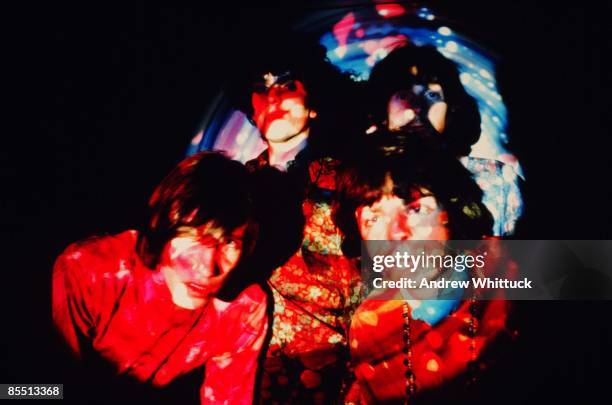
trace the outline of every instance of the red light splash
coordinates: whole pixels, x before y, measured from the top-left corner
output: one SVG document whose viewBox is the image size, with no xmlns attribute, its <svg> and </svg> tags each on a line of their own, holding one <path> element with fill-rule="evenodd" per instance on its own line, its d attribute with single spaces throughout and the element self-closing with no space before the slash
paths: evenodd
<svg viewBox="0 0 612 405">
<path fill-rule="evenodd" d="M 393 18 L 405 14 L 406 12 L 405 8 L 398 4 L 384 4 L 380 5 L 376 5 L 375 7 L 379 15 L 385 18 Z"/>
<path fill-rule="evenodd" d="M 355 23 L 355 19 L 354 15 L 351 11 L 343 17 L 339 22 L 334 25 L 332 30 L 338 45 L 338 49 L 345 49 L 350 32 L 352 31 Z"/>
</svg>

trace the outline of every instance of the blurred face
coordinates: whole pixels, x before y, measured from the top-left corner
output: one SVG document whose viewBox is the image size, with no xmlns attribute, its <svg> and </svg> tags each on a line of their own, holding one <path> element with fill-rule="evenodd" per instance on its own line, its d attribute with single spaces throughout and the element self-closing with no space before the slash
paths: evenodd
<svg viewBox="0 0 612 405">
<path fill-rule="evenodd" d="M 183 308 L 194 309 L 201 307 L 216 293 L 225 277 L 237 264 L 242 251 L 242 246 L 246 225 L 240 227 L 230 233 L 226 233 L 223 229 L 214 227 L 210 223 L 197 227 L 184 227 L 180 229 L 178 235 L 167 243 L 162 258 L 161 269 L 175 304 Z"/>
<path fill-rule="evenodd" d="M 392 130 L 398 130 L 404 127 L 411 126 L 416 128 L 428 123 L 440 134 L 444 131 L 446 118 L 447 108 L 442 87 L 436 83 L 430 83 L 426 85 L 417 84 L 413 85 L 411 89 L 397 91 L 390 97 L 387 108 L 388 129 Z"/>
<path fill-rule="evenodd" d="M 273 75 L 269 74 L 265 76 L 270 85 L 252 93 L 253 119 L 260 131 L 268 142 L 283 143 L 300 134 L 308 128 L 308 120 L 316 116 L 315 112 L 307 108 L 305 102 L 307 93 L 302 82 L 298 80 L 277 81 Z"/>
<path fill-rule="evenodd" d="M 363 206 L 357 209 L 356 216 L 358 226 L 362 240 L 388 240 L 393 241 L 416 240 L 448 240 L 449 236 L 447 225 L 448 220 L 447 213 L 439 205 L 434 195 L 424 188 L 414 192 L 410 201 L 406 201 L 399 197 L 392 194 L 383 196 L 371 205 Z"/>
</svg>

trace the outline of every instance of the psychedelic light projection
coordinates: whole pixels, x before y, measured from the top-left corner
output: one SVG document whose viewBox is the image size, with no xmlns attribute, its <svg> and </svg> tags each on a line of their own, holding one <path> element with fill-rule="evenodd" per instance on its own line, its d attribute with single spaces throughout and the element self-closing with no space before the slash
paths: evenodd
<svg viewBox="0 0 612 405">
<path fill-rule="evenodd" d="M 309 13 L 295 26 L 297 31 L 318 35 L 321 43 L 327 50 L 328 59 L 341 70 L 352 72 L 354 80 L 367 80 L 372 67 L 396 47 L 410 41 L 418 46 L 429 45 L 435 46 L 442 54 L 458 65 L 461 81 L 467 92 L 477 100 L 481 117 L 481 135 L 479 141 L 472 146 L 471 156 L 498 160 L 512 167 L 517 174 L 524 177 L 518 159 L 506 148 L 508 142 L 507 127 L 507 111 L 495 79 L 495 64 L 492 58 L 472 41 L 438 20 L 433 11 L 425 7 L 413 7 L 404 3 L 356 5 L 353 9 L 344 7 L 333 10 L 316 10 Z M 244 162 L 258 155 L 265 147 L 257 130 L 242 113 L 234 110 L 230 107 L 221 93 L 212 103 L 203 121 L 202 128 L 192 140 L 187 154 L 210 149 L 224 150 L 234 159 Z"/>
<path fill-rule="evenodd" d="M 227 155 L 243 163 L 259 155 L 267 147 L 261 139 L 258 129 L 251 123 L 243 113 L 231 107 L 222 91 L 212 102 L 202 122 L 201 128 L 191 141 L 187 151 L 187 156 L 205 150 L 218 150 L 225 151 Z"/>
<path fill-rule="evenodd" d="M 410 41 L 418 46 L 429 45 L 435 46 L 443 55 L 456 63 L 460 72 L 460 79 L 467 92 L 477 100 L 481 116 L 481 138 L 472 148 L 471 156 L 495 159 L 512 166 L 518 174 L 522 176 L 522 172 L 516 158 L 504 147 L 508 142 L 507 129 L 507 111 L 497 87 L 495 76 L 495 67 L 492 58 L 471 41 L 438 21 L 436 17 L 430 9 L 424 7 L 416 8 L 398 4 L 380 4 L 349 11 L 343 10 L 342 15 L 327 33 L 322 35 L 320 43 L 326 47 L 329 60 L 344 71 L 352 71 L 356 80 L 367 80 L 372 67 L 396 47 Z"/>
</svg>

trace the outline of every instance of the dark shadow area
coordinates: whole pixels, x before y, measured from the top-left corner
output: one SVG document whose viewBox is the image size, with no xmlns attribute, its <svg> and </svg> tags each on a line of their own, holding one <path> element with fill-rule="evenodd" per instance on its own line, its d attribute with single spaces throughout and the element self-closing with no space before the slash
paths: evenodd
<svg viewBox="0 0 612 405">
<path fill-rule="evenodd" d="M 50 5 L 27 10 L 7 10 L 5 15 L 14 22 L 11 39 L 16 56 L 10 58 L 19 74 L 7 77 L 18 91 L 12 106 L 23 107 L 24 115 L 13 114 L 17 125 L 3 134 L 2 167 L 6 176 L 2 233 L 7 276 L 2 282 L 3 320 L 0 353 L 0 383 L 64 383 L 64 397 L 94 403 L 90 398 L 128 398 L 119 393 L 162 402 L 169 398 L 183 398 L 199 376 L 189 376 L 160 393 L 107 377 L 106 371 L 83 371 L 64 351 L 52 328 L 50 302 L 51 269 L 55 258 L 71 242 L 93 234 L 112 233 L 136 226 L 142 219 L 147 198 L 164 175 L 181 160 L 210 100 L 218 93 L 223 77 L 241 74 L 240 49 L 256 49 L 250 31 L 288 24 L 306 10 L 331 8 L 330 2 L 314 2 L 304 6 L 274 5 L 246 8 L 231 4 L 186 9 L 136 6 Z M 526 2 L 439 4 L 439 15 L 451 16 L 449 23 L 460 22 L 455 29 L 480 42 L 499 57 L 497 79 L 509 112 L 511 146 L 524 167 L 527 181 L 524 185 L 526 212 L 518 227 L 517 239 L 612 239 L 608 112 L 610 92 L 610 70 L 603 60 L 609 48 L 609 6 L 573 4 L 567 7 Z M 468 403 L 594 403 L 607 390 L 612 351 L 611 301 L 580 301 L 576 302 L 525 302 L 516 304 L 517 339 L 503 349 L 504 355 L 495 369 L 485 374 Z M 462 388 L 452 393 L 460 403 L 471 394 Z"/>
</svg>

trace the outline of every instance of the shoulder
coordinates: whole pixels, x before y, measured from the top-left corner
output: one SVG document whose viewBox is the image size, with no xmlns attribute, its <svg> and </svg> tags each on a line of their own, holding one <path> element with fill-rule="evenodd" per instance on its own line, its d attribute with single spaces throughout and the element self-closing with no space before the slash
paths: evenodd
<svg viewBox="0 0 612 405">
<path fill-rule="evenodd" d="M 269 165 L 268 149 L 265 149 L 261 154 L 245 163 L 246 168 L 251 172 L 257 171 L 258 170 Z"/>
<path fill-rule="evenodd" d="M 77 276 L 84 281 L 86 280 L 95 281 L 98 276 L 102 276 L 106 273 L 120 276 L 122 272 L 130 272 L 133 267 L 133 263 L 136 258 L 136 249 L 137 231 L 126 231 L 116 235 L 109 235 L 93 237 L 74 243 L 67 247 L 63 253 L 56 259 L 54 273 L 62 272 Z"/>
<path fill-rule="evenodd" d="M 213 299 L 214 308 L 220 323 L 227 325 L 227 330 L 238 328 L 245 332 L 256 333 L 265 327 L 266 324 L 268 299 L 267 295 L 259 285 L 254 284 L 243 291 L 235 300 L 228 302 L 217 299 Z"/>
<path fill-rule="evenodd" d="M 466 156 L 459 159 L 463 166 L 472 174 L 473 178 L 482 190 L 495 189 L 502 187 L 517 189 L 520 177 L 513 165 L 509 164 L 493 159 Z"/>
<path fill-rule="evenodd" d="M 502 162 L 501 160 L 469 156 L 464 156 L 459 159 L 463 166 L 475 176 L 496 176 L 503 179 L 504 181 L 509 182 L 517 181 L 520 176 L 517 171 L 515 165 Z"/>
<path fill-rule="evenodd" d="M 485 158 L 469 156 L 462 156 L 459 160 L 468 170 L 474 174 L 479 173 L 483 173 L 498 174 L 502 172 L 504 166 L 504 163 L 494 159 Z"/>
<path fill-rule="evenodd" d="M 337 170 L 340 164 L 339 160 L 329 157 L 324 157 L 311 161 L 308 166 L 309 176 L 310 183 L 321 189 L 328 190 L 335 190 L 336 186 L 335 178 Z"/>
<path fill-rule="evenodd" d="M 259 285 L 253 284 L 240 293 L 240 295 L 234 300 L 230 302 L 220 300 L 216 298 L 213 299 L 213 304 L 216 312 L 221 315 L 225 315 L 232 312 L 237 313 L 243 313 L 247 315 L 260 310 L 265 310 L 267 303 L 267 295 Z"/>
</svg>

